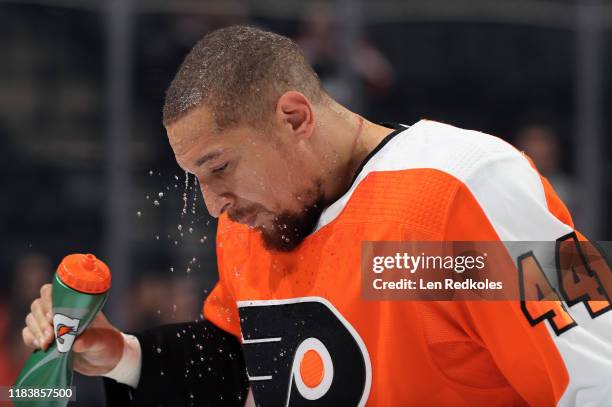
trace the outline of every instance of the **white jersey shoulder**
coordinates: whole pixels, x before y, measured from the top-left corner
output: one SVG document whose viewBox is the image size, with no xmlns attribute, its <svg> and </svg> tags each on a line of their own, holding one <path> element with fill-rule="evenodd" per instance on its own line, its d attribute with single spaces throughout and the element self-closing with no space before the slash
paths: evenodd
<svg viewBox="0 0 612 407">
<path fill-rule="evenodd" d="M 421 120 L 395 136 L 376 152 L 363 167 L 349 190 L 343 196 L 324 211 L 317 226 L 317 230 L 335 219 L 340 213 L 360 183 L 371 173 L 383 171 L 394 171 L 425 168 L 435 169 L 446 173 L 468 185 L 480 182 L 480 176 L 487 173 L 486 168 L 501 160 L 512 161 L 529 174 L 526 181 L 532 183 L 532 190 L 538 194 L 540 199 L 544 199 L 544 193 L 537 174 L 531 167 L 525 156 L 508 143 L 497 137 L 477 131 L 461 129 L 450 125 L 428 120 Z"/>
</svg>

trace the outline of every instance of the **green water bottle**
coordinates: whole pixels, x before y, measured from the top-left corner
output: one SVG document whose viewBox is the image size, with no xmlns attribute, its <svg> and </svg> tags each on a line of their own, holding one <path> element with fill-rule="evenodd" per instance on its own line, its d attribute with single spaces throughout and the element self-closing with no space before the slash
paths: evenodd
<svg viewBox="0 0 612 407">
<path fill-rule="evenodd" d="M 71 349 L 75 339 L 85 330 L 105 303 L 111 282 L 110 268 L 91 254 L 73 254 L 64 258 L 58 267 L 53 279 L 52 299 L 55 340 L 46 350 L 38 349 L 29 357 L 19 375 L 13 391 L 12 402 L 18 406 L 46 407 L 51 406 L 65 406 L 72 393 L 71 386 L 73 374 L 73 353 Z M 58 389 L 51 392 L 47 389 Z"/>
</svg>

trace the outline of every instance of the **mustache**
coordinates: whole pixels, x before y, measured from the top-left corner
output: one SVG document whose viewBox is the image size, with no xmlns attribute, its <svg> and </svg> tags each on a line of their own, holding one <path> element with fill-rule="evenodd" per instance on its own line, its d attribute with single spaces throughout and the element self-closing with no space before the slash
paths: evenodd
<svg viewBox="0 0 612 407">
<path fill-rule="evenodd" d="M 259 207 L 258 209 L 255 205 L 247 207 L 234 209 L 235 210 L 228 211 L 228 218 L 234 222 L 238 222 L 242 219 L 244 219 L 249 216 L 253 215 L 259 212 Z"/>
</svg>

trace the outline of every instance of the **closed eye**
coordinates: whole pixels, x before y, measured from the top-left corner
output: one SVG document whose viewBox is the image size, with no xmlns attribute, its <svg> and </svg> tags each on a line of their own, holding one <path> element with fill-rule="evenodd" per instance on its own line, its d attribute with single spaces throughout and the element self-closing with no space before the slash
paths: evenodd
<svg viewBox="0 0 612 407">
<path fill-rule="evenodd" d="M 218 167 L 212 169 L 211 172 L 214 173 L 219 173 L 226 169 L 228 165 L 228 162 L 227 162 L 222 165 Z"/>
</svg>

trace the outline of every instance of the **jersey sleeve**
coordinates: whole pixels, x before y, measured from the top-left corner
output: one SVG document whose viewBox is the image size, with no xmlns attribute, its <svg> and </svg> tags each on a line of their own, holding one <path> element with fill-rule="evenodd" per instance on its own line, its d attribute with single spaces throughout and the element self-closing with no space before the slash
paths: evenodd
<svg viewBox="0 0 612 407">
<path fill-rule="evenodd" d="M 560 294 L 558 303 L 550 302 L 550 312 L 531 319 L 525 308 L 530 305 L 519 298 L 514 301 L 474 301 L 455 304 L 454 318 L 482 346 L 486 348 L 503 376 L 527 404 L 535 406 L 563 406 L 608 405 L 612 399 L 612 338 L 612 312 L 602 312 L 594 316 L 583 301 L 570 304 Z M 525 241 L 554 242 L 575 232 L 569 213 L 548 182 L 537 173 L 527 158 L 516 150 L 492 157 L 460 183 L 448 212 L 444 240 L 501 241 Z M 514 261 L 520 253 L 513 253 L 508 249 Z M 555 252 L 549 252 L 549 256 L 554 261 Z M 559 323 L 565 324 L 563 329 L 559 329 Z M 517 273 L 517 269 L 506 272 Z"/>
<path fill-rule="evenodd" d="M 207 321 L 198 321 L 160 326 L 135 334 L 140 345 L 142 362 L 138 384 L 135 388 L 104 377 L 104 384 L 106 395 L 106 406 L 152 406 L 163 405 L 172 406 L 205 405 L 242 406 L 247 395 L 248 384 L 243 354 L 238 340 Z"/>
<path fill-rule="evenodd" d="M 228 221 L 225 217 L 221 217 L 219 220 L 216 242 L 217 246 L 217 259 L 219 279 L 214 288 L 205 300 L 203 308 L 203 316 L 221 329 L 233 335 L 241 340 L 241 334 L 238 311 L 236 301 L 232 293 L 231 287 L 226 275 L 229 266 L 228 260 L 225 255 L 226 251 L 230 250 L 231 241 L 229 238 L 232 232 L 228 230 Z"/>
</svg>

